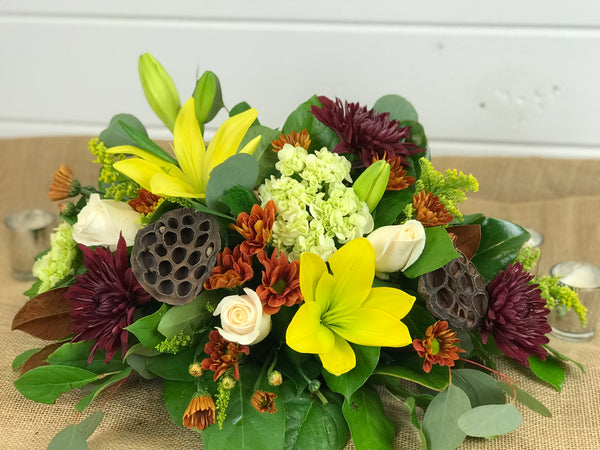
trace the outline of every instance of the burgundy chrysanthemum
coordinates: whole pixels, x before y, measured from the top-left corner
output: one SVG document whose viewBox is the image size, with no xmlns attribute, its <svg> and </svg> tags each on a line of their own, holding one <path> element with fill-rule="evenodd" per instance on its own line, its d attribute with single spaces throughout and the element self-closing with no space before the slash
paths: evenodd
<svg viewBox="0 0 600 450">
<path fill-rule="evenodd" d="M 138 283 L 128 263 L 127 247 L 124 238 L 120 236 L 114 255 L 107 249 L 98 246 L 93 250 L 82 244 L 78 245 L 83 253 L 83 263 L 88 272 L 77 277 L 75 284 L 68 289 L 65 295 L 71 302 L 70 314 L 73 319 L 75 335 L 71 342 L 87 340 L 94 341 L 88 360 L 88 365 L 93 361 L 96 350 L 106 350 L 105 362 L 109 361 L 121 347 L 122 353 L 128 349 L 128 331 L 124 328 L 132 324 L 134 311 L 137 306 L 149 301 L 151 297 Z"/>
<path fill-rule="evenodd" d="M 321 122 L 333 130 L 341 140 L 333 150 L 337 153 L 351 153 L 359 156 L 361 160 L 354 163 L 358 167 L 367 167 L 372 164 L 373 158 L 383 159 L 387 154 L 387 158 L 400 157 L 403 166 L 410 166 L 407 156 L 425 151 L 412 142 L 406 142 L 410 135 L 411 127 L 399 127 L 399 121 L 389 119 L 389 113 L 378 114 L 372 109 L 368 110 L 357 103 L 342 102 L 337 97 L 335 103 L 324 95 L 317 98 L 322 103 L 323 107 L 311 106 L 311 113 Z"/>
<path fill-rule="evenodd" d="M 504 354 L 524 365 L 529 366 L 527 358 L 533 354 L 544 360 L 548 353 L 542 346 L 550 341 L 546 335 L 552 330 L 547 321 L 548 310 L 537 284 L 527 284 L 532 280 L 533 276 L 525 271 L 521 264 L 517 262 L 508 266 L 506 270 L 500 272 L 486 288 L 491 296 L 490 306 L 481 331 L 482 340 L 485 344 L 490 333 L 494 336 L 496 344 Z"/>
</svg>

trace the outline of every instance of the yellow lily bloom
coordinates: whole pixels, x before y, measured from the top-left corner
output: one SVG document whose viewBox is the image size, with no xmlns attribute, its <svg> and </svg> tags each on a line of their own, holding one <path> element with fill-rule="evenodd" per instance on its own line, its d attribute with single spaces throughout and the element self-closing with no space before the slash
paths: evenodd
<svg viewBox="0 0 600 450">
<path fill-rule="evenodd" d="M 200 127 L 195 116 L 194 99 L 190 97 L 180 110 L 175 121 L 173 148 L 178 165 L 166 161 L 145 150 L 128 145 L 109 148 L 108 152 L 114 154 L 120 153 L 134 155 L 135 157 L 119 161 L 114 164 L 115 168 L 155 195 L 167 197 L 205 198 L 206 188 L 210 173 L 213 168 L 235 154 L 244 136 L 258 115 L 256 109 L 249 109 L 226 120 L 219 128 L 206 149 Z M 252 154 L 260 142 L 261 136 L 257 136 L 238 152 Z"/>
<path fill-rule="evenodd" d="M 342 375 L 356 366 L 356 356 L 349 342 L 367 346 L 377 346 L 400 347 L 408 345 L 412 342 L 408 328 L 400 319 L 407 315 L 416 298 L 396 288 L 382 287 L 372 287 L 375 271 L 375 252 L 370 242 L 365 238 L 357 238 L 347 243 L 327 260 L 327 264 L 317 255 L 309 252 L 301 253 L 299 278 L 301 291 L 305 301 L 300 307 L 290 323 L 286 333 L 287 344 L 297 352 L 318 354 L 326 370 L 335 375 Z"/>
</svg>

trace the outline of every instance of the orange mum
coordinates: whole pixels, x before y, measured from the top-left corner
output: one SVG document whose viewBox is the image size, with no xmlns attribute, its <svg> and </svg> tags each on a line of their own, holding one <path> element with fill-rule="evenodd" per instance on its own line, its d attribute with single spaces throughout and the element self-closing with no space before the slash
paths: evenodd
<svg viewBox="0 0 600 450">
<path fill-rule="evenodd" d="M 384 158 L 390 165 L 390 174 L 386 190 L 403 190 L 415 183 L 415 178 L 411 176 L 406 176 L 407 172 L 402 166 L 402 158 L 398 156 L 389 158 L 384 153 Z M 374 163 L 379 160 L 379 156 L 374 156 L 372 162 Z"/>
<path fill-rule="evenodd" d="M 199 430 L 203 430 L 208 426 L 215 423 L 215 413 L 216 407 L 211 395 L 196 395 L 190 402 L 184 413 L 182 422 L 184 426 L 188 427 L 189 429 L 196 428 Z"/>
<path fill-rule="evenodd" d="M 290 144 L 294 146 L 294 147 L 298 146 L 303 147 L 306 151 L 310 147 L 311 140 L 307 130 L 303 129 L 300 133 L 293 131 L 288 135 L 280 134 L 280 138 L 272 141 L 273 152 L 277 152 L 282 149 L 285 144 Z"/>
<path fill-rule="evenodd" d="M 423 365 L 423 370 L 427 373 L 431 372 L 432 365 L 437 363 L 441 366 L 453 367 L 455 360 L 459 359 L 458 353 L 466 352 L 455 344 L 460 342 L 460 339 L 456 338 L 456 332 L 448 328 L 448 321 L 438 321 L 433 325 L 429 326 L 426 331 L 426 336 L 424 340 L 417 339 L 413 340 L 413 345 L 419 356 L 425 358 Z"/>
<path fill-rule="evenodd" d="M 249 347 L 244 345 L 240 345 L 236 343 L 230 342 L 223 338 L 217 330 L 214 330 L 209 333 L 209 342 L 205 345 L 204 352 L 208 354 L 210 358 L 205 358 L 201 363 L 202 370 L 211 370 L 215 372 L 213 379 L 215 381 L 228 370 L 233 366 L 233 375 L 236 380 L 239 380 L 239 369 L 238 362 L 242 353 L 249 355 Z"/>
<path fill-rule="evenodd" d="M 270 257 L 262 250 L 256 255 L 265 269 L 262 273 L 262 285 L 258 286 L 256 292 L 262 303 L 264 312 L 271 315 L 277 313 L 282 305 L 289 306 L 301 303 L 303 298 L 300 290 L 299 277 L 299 273 L 300 261 L 296 261 L 288 262 L 286 255 L 275 249 Z M 279 258 L 276 256 L 279 252 Z"/>
<path fill-rule="evenodd" d="M 54 174 L 54 177 L 48 193 L 48 198 L 52 201 L 62 200 L 77 195 L 78 187 L 78 181 L 74 186 L 73 173 L 69 166 L 61 164 Z"/>
<path fill-rule="evenodd" d="M 241 245 L 241 252 L 245 255 L 251 256 L 255 254 L 259 251 L 264 248 L 271 238 L 276 209 L 275 204 L 273 200 L 269 200 L 266 205 L 264 210 L 257 204 L 253 205 L 250 216 L 245 211 L 238 215 L 236 225 L 231 224 L 230 226 L 244 237 L 245 241 Z"/>
<path fill-rule="evenodd" d="M 128 204 L 136 211 L 142 214 L 149 214 L 154 212 L 158 205 L 159 201 L 162 197 L 153 194 L 149 191 L 141 187 L 138 191 L 138 198 L 132 199 L 128 201 Z"/>
<path fill-rule="evenodd" d="M 416 219 L 425 227 L 431 227 L 448 224 L 453 220 L 453 216 L 448 212 L 444 204 L 440 202 L 438 196 L 434 196 L 432 192 L 425 193 L 422 189 L 419 193 L 414 195 L 413 200 L 413 207 L 416 212 Z"/>
<path fill-rule="evenodd" d="M 267 413 L 273 414 L 277 412 L 276 406 L 274 401 L 277 397 L 277 395 L 273 393 L 259 390 L 254 393 L 251 399 L 251 404 L 258 412 L 263 413 Z"/>
<path fill-rule="evenodd" d="M 232 250 L 227 247 L 218 255 L 217 265 L 213 268 L 211 276 L 204 282 L 204 288 L 208 290 L 223 288 L 232 288 L 240 286 L 253 277 L 254 273 L 252 267 L 252 261 L 251 256 L 242 253 L 239 245 Z"/>
</svg>

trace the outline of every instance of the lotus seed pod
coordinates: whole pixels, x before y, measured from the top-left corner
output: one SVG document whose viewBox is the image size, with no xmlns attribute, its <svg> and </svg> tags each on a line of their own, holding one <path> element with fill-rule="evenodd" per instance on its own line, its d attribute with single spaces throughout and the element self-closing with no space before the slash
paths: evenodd
<svg viewBox="0 0 600 450">
<path fill-rule="evenodd" d="M 155 222 L 140 230 L 136 236 L 131 256 L 131 263 L 133 272 L 142 287 L 159 301 L 173 305 L 182 305 L 190 302 L 201 292 L 204 281 L 211 273 L 216 263 L 220 245 L 219 225 L 211 215 L 190 209 L 176 209 L 166 213 Z"/>
<path fill-rule="evenodd" d="M 485 286 L 485 282 L 471 261 L 467 259 L 462 253 L 461 256 L 451 261 L 444 266 L 432 272 L 423 275 L 419 278 L 418 287 L 419 293 L 426 303 L 427 308 L 435 318 L 447 321 L 452 328 L 466 330 L 477 328 L 487 313 L 489 298 Z"/>
</svg>

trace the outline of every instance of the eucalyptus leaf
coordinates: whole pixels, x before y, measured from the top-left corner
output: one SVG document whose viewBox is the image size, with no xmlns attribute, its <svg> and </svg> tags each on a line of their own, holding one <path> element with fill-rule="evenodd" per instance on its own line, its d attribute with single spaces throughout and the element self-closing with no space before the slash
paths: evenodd
<svg viewBox="0 0 600 450">
<path fill-rule="evenodd" d="M 348 398 L 357 390 L 362 386 L 371 375 L 376 367 L 379 360 L 380 351 L 379 347 L 362 346 L 355 344 L 350 344 L 356 355 L 356 366 L 348 372 L 338 376 L 334 375 L 323 369 L 322 373 L 327 383 L 327 386 L 333 391 L 341 394 Z"/>
<path fill-rule="evenodd" d="M 468 395 L 471 402 L 471 406 L 475 407 L 488 404 L 505 404 L 505 396 L 503 390 L 499 388 L 497 382 L 489 375 L 480 371 L 471 369 L 456 369 L 452 371 L 453 383 L 464 391 Z"/>
<path fill-rule="evenodd" d="M 561 365 L 559 359 L 549 354 L 544 361 L 532 354 L 528 359 L 530 369 L 537 377 L 553 386 L 559 393 L 562 389 L 565 377 L 565 370 Z"/>
<path fill-rule="evenodd" d="M 498 384 L 501 389 L 508 395 L 512 398 L 514 395 L 513 387 L 516 392 L 516 399 L 530 409 L 545 417 L 551 417 L 552 415 L 548 408 L 530 394 L 516 386 L 513 385 L 512 387 L 507 383 L 503 381 L 499 381 Z"/>
<path fill-rule="evenodd" d="M 59 432 L 52 440 L 47 447 L 48 450 L 88 450 L 87 440 L 97 428 L 103 419 L 104 414 L 102 411 L 98 411 L 87 418 L 78 424 L 72 425 Z"/>
<path fill-rule="evenodd" d="M 377 376 L 376 381 L 383 381 L 380 377 L 384 377 L 388 378 L 386 384 L 396 379 L 396 383 L 401 379 L 412 381 L 428 388 L 440 391 L 444 389 L 448 386 L 449 377 L 447 368 L 442 367 L 438 365 L 434 365 L 429 373 L 425 373 L 423 369 L 423 359 L 414 353 L 408 353 L 402 358 L 402 363 L 394 366 L 378 366 L 372 374 Z"/>
<path fill-rule="evenodd" d="M 447 389 L 436 395 L 425 412 L 423 423 L 423 430 L 427 438 L 427 442 L 431 449 L 440 450 L 453 450 L 457 447 L 464 441 L 466 434 L 458 425 L 458 420 L 463 414 L 471 409 L 469 397 L 459 388 L 450 384 Z"/>
<path fill-rule="evenodd" d="M 117 114 L 111 118 L 108 127 L 101 132 L 98 137 L 98 140 L 104 144 L 106 148 L 125 145 L 137 146 L 137 144 L 125 131 L 121 126 L 120 122 L 124 123 L 146 136 L 147 136 L 147 132 L 141 121 L 131 114 Z"/>
<path fill-rule="evenodd" d="M 504 404 L 500 405 L 485 405 L 476 407 L 466 412 L 459 417 L 458 421 L 458 425 L 463 432 L 467 435 L 475 437 L 483 437 L 496 436 L 508 433 L 519 427 L 522 421 L 522 417 L 519 411 L 511 404 Z"/>
<path fill-rule="evenodd" d="M 289 134 L 293 131 L 300 132 L 304 129 L 306 129 L 311 138 L 310 151 L 319 150 L 325 146 L 329 151 L 333 151 L 339 139 L 335 132 L 315 118 L 311 111 L 311 106 L 323 107 L 317 96 L 315 95 L 297 107 L 287 118 L 282 130 L 283 134 Z"/>
<path fill-rule="evenodd" d="M 424 229 L 426 236 L 425 247 L 420 257 L 409 267 L 402 273 L 409 278 L 415 278 L 426 273 L 436 270 L 452 260 L 459 257 L 450 237 L 444 228 L 440 227 L 429 227 Z"/>
<path fill-rule="evenodd" d="M 354 444 L 357 448 L 382 449 L 393 449 L 394 427 L 391 421 L 385 414 L 381 400 L 377 392 L 374 388 L 367 386 L 363 386 L 345 400 L 342 407 L 342 411 L 345 419 L 349 426 Z"/>
<path fill-rule="evenodd" d="M 157 327 L 158 331 L 167 338 L 171 338 L 181 332 L 187 335 L 191 335 L 203 327 L 213 315 L 207 311 L 206 306 L 207 302 L 212 299 L 217 300 L 214 292 L 204 290 L 191 302 L 184 305 L 171 307 L 162 317 Z"/>
<path fill-rule="evenodd" d="M 228 158 L 222 163 L 212 169 L 206 188 L 206 205 L 210 208 L 222 212 L 227 212 L 227 207 L 219 200 L 226 194 L 228 190 L 237 185 L 243 186 L 251 190 L 255 187 L 259 171 L 258 163 L 254 157 L 248 154 L 242 153 L 238 153 Z"/>
<path fill-rule="evenodd" d="M 262 136 L 261 140 L 258 145 L 253 154 L 253 157 L 257 160 L 259 167 L 259 171 L 257 179 L 257 183 L 262 183 L 264 180 L 272 175 L 277 175 L 278 172 L 274 165 L 278 162 L 277 153 L 273 152 L 272 141 L 278 138 L 281 132 L 261 125 L 254 125 L 249 128 L 240 145 L 241 148 L 257 136 Z"/>
<path fill-rule="evenodd" d="M 391 94 L 383 96 L 376 101 L 373 108 L 379 114 L 387 112 L 390 113 L 390 119 L 399 121 L 407 120 L 418 121 L 418 115 L 416 110 L 412 104 L 406 99 L 398 95 Z"/>
<path fill-rule="evenodd" d="M 53 404 L 61 394 L 75 388 L 81 387 L 98 379 L 98 375 L 92 372 L 72 366 L 60 366 L 50 365 L 35 368 L 27 372 L 14 382 L 15 386 L 23 396 L 29 399 L 40 403 Z"/>
<path fill-rule="evenodd" d="M 428 142 L 425 133 L 424 128 L 422 124 L 415 120 L 400 120 L 400 127 L 411 127 L 410 135 L 408 140 L 416 145 L 420 148 L 426 149 Z M 426 157 L 429 159 L 427 154 L 428 152 L 427 149 L 425 153 L 421 152 L 416 154 L 420 157 Z"/>
<path fill-rule="evenodd" d="M 164 340 L 165 336 L 160 333 L 157 328 L 160 321 L 170 307 L 167 304 L 163 303 L 159 309 L 152 314 L 143 317 L 137 320 L 125 328 L 136 336 L 142 345 L 149 348 L 153 348 Z"/>
<path fill-rule="evenodd" d="M 77 403 L 76 408 L 77 412 L 81 412 L 86 409 L 99 394 L 107 388 L 123 380 L 129 376 L 132 371 L 132 367 L 127 367 L 118 373 L 110 376 L 99 386 L 92 392 L 87 395 L 81 400 Z"/>
</svg>

